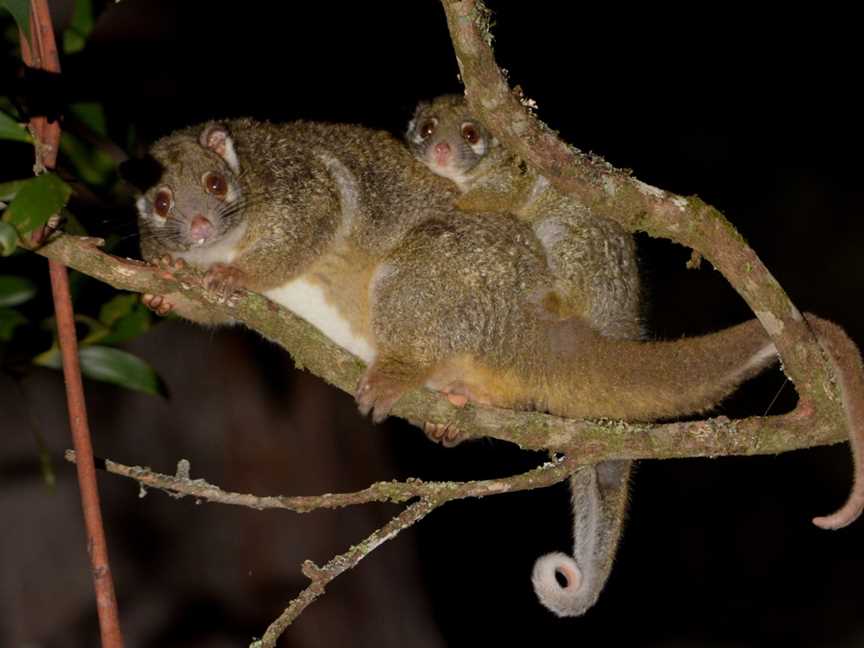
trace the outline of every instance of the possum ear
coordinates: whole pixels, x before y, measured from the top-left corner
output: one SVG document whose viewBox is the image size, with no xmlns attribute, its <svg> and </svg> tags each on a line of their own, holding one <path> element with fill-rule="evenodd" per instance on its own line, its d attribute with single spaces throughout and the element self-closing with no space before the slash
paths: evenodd
<svg viewBox="0 0 864 648">
<path fill-rule="evenodd" d="M 239 161 L 234 148 L 233 141 L 226 127 L 218 123 L 212 123 L 207 125 L 201 133 L 199 139 L 200 144 L 218 154 L 235 174 L 239 172 Z"/>
<path fill-rule="evenodd" d="M 148 155 L 142 158 L 131 158 L 122 162 L 118 167 L 118 173 L 122 179 L 138 190 L 142 194 L 158 183 L 164 171 L 164 167 L 152 156 Z"/>
</svg>

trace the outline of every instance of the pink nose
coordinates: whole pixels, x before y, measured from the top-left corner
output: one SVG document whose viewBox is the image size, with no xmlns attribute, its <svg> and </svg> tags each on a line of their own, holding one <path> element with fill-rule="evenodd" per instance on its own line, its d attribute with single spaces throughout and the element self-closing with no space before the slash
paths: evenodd
<svg viewBox="0 0 864 648">
<path fill-rule="evenodd" d="M 212 223 L 208 219 L 200 215 L 196 215 L 190 223 L 190 237 L 194 240 L 208 239 L 211 236 L 213 229 Z"/>
<path fill-rule="evenodd" d="M 448 164 L 451 152 L 451 146 L 446 142 L 438 142 L 433 148 L 433 155 L 436 163 L 440 166 L 445 166 Z"/>
</svg>

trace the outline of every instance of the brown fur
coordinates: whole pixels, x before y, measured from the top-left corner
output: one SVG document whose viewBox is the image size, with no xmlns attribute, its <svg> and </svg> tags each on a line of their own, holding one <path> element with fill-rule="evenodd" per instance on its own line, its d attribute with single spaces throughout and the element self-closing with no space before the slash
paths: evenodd
<svg viewBox="0 0 864 648">
<path fill-rule="evenodd" d="M 193 127 L 164 138 L 153 147 L 153 155 L 166 167 L 157 185 L 147 192 L 140 203 L 142 252 L 147 259 L 176 254 L 216 277 L 231 277 L 237 287 L 266 292 L 298 279 L 322 290 L 324 299 L 347 324 L 352 336 L 370 345 L 374 357 L 358 386 L 357 405 L 380 421 L 406 391 L 424 385 L 502 407 L 531 408 L 567 416 L 651 420 L 703 411 L 715 405 L 741 382 L 775 360 L 771 343 L 756 321 L 708 336 L 669 342 L 640 342 L 609 339 L 636 335 L 628 272 L 615 266 L 623 257 L 618 253 L 567 270 L 568 256 L 562 252 L 556 268 L 553 253 L 539 242 L 532 219 L 501 214 L 465 213 L 454 208 L 455 190 L 449 181 L 433 176 L 390 136 L 358 127 L 303 123 L 280 125 L 238 120 L 205 128 L 223 128 L 227 137 L 217 151 L 198 141 L 205 127 Z M 586 543 L 592 576 L 586 598 L 567 609 L 576 614 L 595 598 L 608 572 L 622 520 L 629 464 L 621 464 L 622 481 L 610 480 L 598 513 L 597 544 Z M 595 297 L 607 292 L 601 310 L 571 308 L 580 298 L 560 289 L 563 276 Z M 214 200 L 201 185 L 204 173 L 223 173 L 233 192 L 230 199 Z M 155 192 L 168 187 L 177 205 L 163 224 L 153 217 Z M 565 231 L 591 248 L 608 235 L 603 228 L 580 229 L 572 220 Z M 213 238 L 202 243 L 189 237 L 190 223 L 203 214 L 213 226 Z M 179 302 L 176 309 L 187 318 L 212 323 L 212 315 Z M 827 523 L 844 524 L 860 510 L 860 492 L 844 515 Z M 864 440 L 859 424 L 852 439 L 858 449 Z M 597 484 L 612 463 L 595 467 Z M 230 146 L 236 150 L 239 170 L 231 169 Z M 864 490 L 864 478 L 855 482 L 857 491 Z M 599 269 L 599 283 L 592 283 L 592 273 Z M 613 314 L 622 303 L 623 315 Z"/>
<path fill-rule="evenodd" d="M 445 95 L 419 105 L 406 134 L 406 140 L 415 157 L 437 174 L 454 179 L 464 193 L 455 201 L 460 209 L 477 213 L 510 212 L 529 224 L 541 240 L 561 300 L 555 312 L 567 316 L 580 317 L 604 335 L 621 339 L 635 339 L 641 337 L 640 316 L 640 286 L 634 238 L 612 221 L 593 215 L 587 207 L 572 197 L 559 193 L 533 169 L 511 154 L 471 115 L 462 95 Z M 483 149 L 478 152 L 464 139 L 461 128 L 470 124 Z M 441 166 L 435 152 L 436 146 L 446 145 L 451 152 L 448 165 Z M 429 128 L 433 131 L 423 138 L 424 128 Z"/>
</svg>

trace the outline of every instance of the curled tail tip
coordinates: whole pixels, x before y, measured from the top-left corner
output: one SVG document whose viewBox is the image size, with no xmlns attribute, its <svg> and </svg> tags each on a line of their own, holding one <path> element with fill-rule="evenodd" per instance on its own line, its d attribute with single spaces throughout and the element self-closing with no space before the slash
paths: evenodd
<svg viewBox="0 0 864 648">
<path fill-rule="evenodd" d="M 555 552 L 539 557 L 535 563 L 532 574 L 532 583 L 536 594 L 542 605 L 560 617 L 582 616 L 593 604 L 597 597 L 592 597 L 583 571 L 572 557 L 560 552 Z"/>
<path fill-rule="evenodd" d="M 845 504 L 837 511 L 829 515 L 816 517 L 812 519 L 812 523 L 821 529 L 830 530 L 837 530 L 845 527 L 849 525 L 859 518 L 864 508 L 864 487 L 860 493 L 856 487 Z"/>
</svg>

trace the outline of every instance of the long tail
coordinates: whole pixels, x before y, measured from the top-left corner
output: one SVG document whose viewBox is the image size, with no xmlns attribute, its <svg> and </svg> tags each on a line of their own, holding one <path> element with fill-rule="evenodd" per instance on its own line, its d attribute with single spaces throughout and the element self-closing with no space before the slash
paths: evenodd
<svg viewBox="0 0 864 648">
<path fill-rule="evenodd" d="M 548 342 L 557 365 L 556 377 L 545 384 L 546 402 L 533 402 L 555 413 L 576 417 L 598 416 L 642 420 L 679 416 L 708 409 L 728 395 L 742 382 L 776 360 L 775 348 L 759 323 L 755 320 L 712 335 L 669 342 L 646 342 L 610 340 L 573 321 L 550 323 L 548 333 Z M 562 618 L 580 616 L 594 605 L 608 580 L 623 527 L 632 461 L 607 461 L 583 468 L 570 478 L 574 520 L 574 546 L 572 556 L 561 552 L 546 554 L 535 562 L 532 578 L 535 593 L 546 608 Z"/>
<path fill-rule="evenodd" d="M 609 576 L 621 533 L 627 502 L 629 479 L 632 461 L 608 461 L 592 466 L 585 466 L 570 478 L 574 517 L 574 547 L 572 556 L 559 552 L 547 554 L 537 559 L 531 576 L 536 595 L 544 606 L 560 617 L 581 616 L 596 602 Z"/>
<path fill-rule="evenodd" d="M 735 390 L 740 384 L 777 360 L 776 349 L 757 319 L 704 336 L 659 342 L 615 340 L 603 337 L 584 325 L 571 321 L 549 323 L 547 331 L 548 361 L 553 363 L 553 376 L 539 376 L 533 381 L 529 372 L 525 384 L 525 399 L 552 413 L 575 418 L 598 417 L 645 421 L 676 417 L 701 412 L 713 407 Z"/>
<path fill-rule="evenodd" d="M 531 580 L 541 604 L 558 616 L 580 616 L 595 604 L 609 576 L 623 527 L 632 461 L 610 461 L 584 468 L 570 478 L 574 517 L 574 547 L 572 557 L 559 551 L 544 555 L 535 562 Z M 646 400 L 638 401 L 639 417 L 649 417 L 648 408 L 667 416 L 701 410 L 713 406 L 742 382 L 773 361 L 775 349 L 755 320 L 720 333 L 694 340 L 640 345 L 639 354 L 619 357 L 621 372 L 630 376 L 632 385 L 639 387 L 646 362 L 656 373 L 653 388 L 661 387 Z M 833 514 L 814 518 L 813 523 L 823 529 L 839 529 L 856 520 L 864 509 L 864 363 L 856 346 L 839 326 L 808 313 L 806 318 L 829 357 L 840 390 L 854 461 L 853 486 L 845 504 Z M 592 347 L 607 355 L 601 366 L 616 360 L 601 339 L 580 340 L 601 345 Z M 684 384 L 678 374 L 682 369 L 669 363 L 693 363 L 688 379 L 701 382 Z M 591 373 L 589 365 L 581 367 L 581 380 Z M 669 388 L 681 389 L 671 399 L 667 396 Z M 559 341 L 572 342 L 559 333 Z"/>
<path fill-rule="evenodd" d="M 583 327 L 565 322 L 550 324 L 549 333 L 550 356 L 558 359 L 555 379 L 546 385 L 547 399 L 538 403 L 550 412 L 569 417 L 603 417 L 645 421 L 676 417 L 704 411 L 713 407 L 745 381 L 777 360 L 776 349 L 758 321 L 752 320 L 710 335 L 665 342 L 636 342 L 607 339 Z M 834 514 L 815 518 L 813 524 L 828 529 L 842 528 L 857 519 L 864 510 L 864 363 L 857 347 L 840 326 L 808 313 L 804 315 L 829 357 L 840 392 L 854 463 L 854 482 L 846 503 Z M 526 400 L 543 389 L 541 385 L 525 383 Z"/>
<path fill-rule="evenodd" d="M 846 418 L 846 424 L 854 462 L 854 479 L 851 491 L 844 505 L 833 514 L 814 518 L 813 523 L 823 529 L 838 529 L 847 526 L 858 518 L 864 508 L 864 364 L 859 350 L 842 328 L 828 321 L 807 313 L 806 318 L 829 357 L 839 389 Z"/>
</svg>

